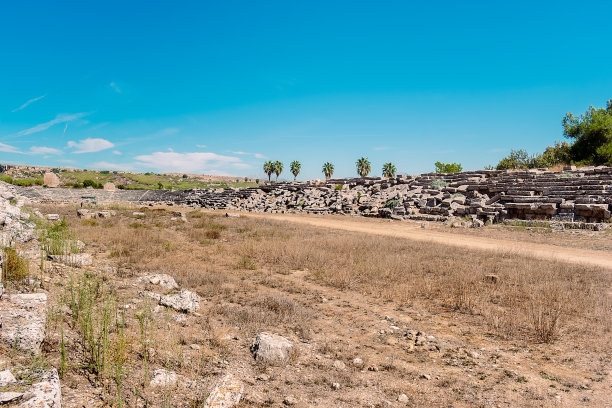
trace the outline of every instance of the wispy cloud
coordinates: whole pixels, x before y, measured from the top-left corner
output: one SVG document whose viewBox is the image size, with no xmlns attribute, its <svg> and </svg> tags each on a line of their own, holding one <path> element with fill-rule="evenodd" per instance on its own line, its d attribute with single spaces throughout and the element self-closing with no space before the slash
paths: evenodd
<svg viewBox="0 0 612 408">
<path fill-rule="evenodd" d="M 60 114 L 56 116 L 56 118 L 50 121 L 39 124 L 31 128 L 18 132 L 17 135 L 22 136 L 30 135 L 36 133 L 44 131 L 55 125 L 63 123 L 67 123 L 81 118 L 85 116 L 89 115 L 89 113 L 82 112 L 84 113 L 68 114 Z"/>
<path fill-rule="evenodd" d="M 122 155 L 122 152 L 117 150 L 114 150 L 112 153 L 116 155 Z"/>
<path fill-rule="evenodd" d="M 109 83 L 110 88 L 117 93 L 122 93 L 122 91 L 120 87 L 113 81 Z"/>
<path fill-rule="evenodd" d="M 201 148 L 205 148 L 208 146 L 201 144 L 197 144 L 196 147 Z"/>
<path fill-rule="evenodd" d="M 0 142 L 0 152 L 17 153 L 21 153 L 21 151 L 17 148 L 13 146 L 8 145 L 4 143 Z"/>
<path fill-rule="evenodd" d="M 115 145 L 111 142 L 105 139 L 99 138 L 89 138 L 78 141 L 80 142 L 69 141 L 66 147 L 75 149 L 72 153 L 80 154 L 83 153 L 91 153 L 113 148 Z"/>
<path fill-rule="evenodd" d="M 28 154 L 37 155 L 60 155 L 64 153 L 61 150 L 49 147 L 41 146 L 33 146 L 29 148 Z"/>
<path fill-rule="evenodd" d="M 170 151 L 166 152 L 157 152 L 147 155 L 141 155 L 135 157 L 139 164 L 143 166 L 153 168 L 167 172 L 189 172 L 193 173 L 200 172 L 207 172 L 211 173 L 215 170 L 228 165 L 236 165 L 243 162 L 239 158 L 208 152 L 194 152 L 182 153 Z"/>
<path fill-rule="evenodd" d="M 267 157 L 262 154 L 258 153 L 253 153 L 241 151 L 231 151 L 231 153 L 238 155 L 249 155 L 254 157 L 258 159 L 266 159 Z"/>
<path fill-rule="evenodd" d="M 129 164 L 115 163 L 104 161 L 98 161 L 100 162 L 93 163 L 92 166 L 95 169 L 110 170 L 129 171 L 134 170 L 134 166 Z"/>
<path fill-rule="evenodd" d="M 46 93 L 45 95 L 40 96 L 29 100 L 17 108 L 14 109 L 10 112 L 16 112 L 21 110 L 25 108 L 31 104 L 40 100 L 46 97 Z"/>
</svg>

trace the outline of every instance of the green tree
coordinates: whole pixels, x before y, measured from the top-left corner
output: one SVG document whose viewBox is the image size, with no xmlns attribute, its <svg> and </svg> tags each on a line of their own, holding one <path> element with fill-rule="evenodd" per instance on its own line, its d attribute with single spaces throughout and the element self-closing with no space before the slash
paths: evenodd
<svg viewBox="0 0 612 408">
<path fill-rule="evenodd" d="M 264 163 L 263 168 L 264 172 L 268 175 L 269 181 L 271 180 L 271 175 L 274 171 L 274 163 L 271 161 L 269 160 Z"/>
<path fill-rule="evenodd" d="M 276 181 L 278 181 L 278 178 L 279 176 L 282 172 L 284 168 L 284 166 L 282 162 L 277 160 L 273 164 L 274 172 L 276 175 Z"/>
<path fill-rule="evenodd" d="M 332 176 L 334 172 L 334 166 L 332 163 L 328 162 L 325 162 L 322 167 L 322 171 L 327 179 L 330 179 Z"/>
<path fill-rule="evenodd" d="M 301 170 L 301 164 L 299 161 L 295 160 L 290 163 L 290 170 L 291 172 L 294 176 L 294 182 Z"/>
<path fill-rule="evenodd" d="M 370 161 L 366 158 L 362 157 L 356 162 L 357 172 L 360 176 L 361 177 L 365 177 L 370 173 L 371 169 L 371 165 Z"/>
<path fill-rule="evenodd" d="M 391 178 L 395 177 L 397 171 L 396 167 L 393 163 L 389 162 L 383 165 L 382 171 L 383 177 Z"/>
<path fill-rule="evenodd" d="M 460 163 L 445 163 L 437 161 L 434 164 L 436 168 L 435 172 L 438 173 L 455 173 L 463 171 L 462 166 Z"/>
<path fill-rule="evenodd" d="M 575 140 L 571 146 L 571 158 L 575 161 L 585 163 L 592 163 L 597 165 L 606 164 L 612 164 L 612 100 L 608 100 L 605 108 L 595 108 L 592 106 L 583 114 L 577 117 L 570 112 L 566 114 L 562 121 L 564 135 L 569 138 Z"/>
</svg>

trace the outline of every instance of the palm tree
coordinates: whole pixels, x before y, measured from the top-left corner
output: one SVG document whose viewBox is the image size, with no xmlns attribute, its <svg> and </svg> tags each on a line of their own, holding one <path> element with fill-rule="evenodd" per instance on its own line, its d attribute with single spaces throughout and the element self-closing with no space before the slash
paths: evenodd
<svg viewBox="0 0 612 408">
<path fill-rule="evenodd" d="M 389 162 L 384 164 L 382 169 L 383 177 L 391 178 L 395 177 L 397 171 L 396 167 L 393 163 Z"/>
<path fill-rule="evenodd" d="M 334 172 L 334 166 L 332 163 L 328 162 L 327 162 L 323 164 L 322 171 L 327 179 L 330 179 L 332 176 Z"/>
<path fill-rule="evenodd" d="M 361 157 L 356 163 L 357 167 L 357 171 L 358 173 L 361 177 L 365 177 L 370 173 L 371 169 L 371 165 L 370 161 L 366 158 L 365 157 Z"/>
<path fill-rule="evenodd" d="M 276 175 L 276 181 L 278 181 L 278 178 L 279 176 L 282 172 L 284 167 L 282 162 L 277 160 L 273 164 L 274 172 Z"/>
<path fill-rule="evenodd" d="M 269 181 L 271 180 L 271 175 L 274 171 L 274 163 L 271 161 L 269 160 L 264 163 L 263 168 L 264 172 L 268 175 Z"/>
<path fill-rule="evenodd" d="M 297 176 L 300 172 L 301 168 L 301 164 L 299 161 L 295 160 L 291 162 L 290 167 L 291 172 L 294 176 L 294 181 L 296 180 Z"/>
</svg>

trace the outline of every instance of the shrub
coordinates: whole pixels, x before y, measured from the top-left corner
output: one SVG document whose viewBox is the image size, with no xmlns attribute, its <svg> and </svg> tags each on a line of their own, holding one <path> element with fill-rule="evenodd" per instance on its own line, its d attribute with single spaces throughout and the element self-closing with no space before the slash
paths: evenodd
<svg viewBox="0 0 612 408">
<path fill-rule="evenodd" d="M 342 190 L 342 187 L 344 187 L 340 184 L 339 184 L 335 186 L 335 190 L 337 191 Z"/>
<path fill-rule="evenodd" d="M 444 163 L 438 161 L 438 162 L 434 163 L 434 164 L 436 168 L 435 172 L 438 173 L 454 173 L 461 172 L 462 170 L 462 165 L 458 163 Z"/>
<path fill-rule="evenodd" d="M 28 261 L 20 256 L 15 248 L 6 248 L 4 252 L 5 254 L 2 264 L 2 280 L 5 281 L 20 282 L 29 275 L 29 265 Z"/>
<path fill-rule="evenodd" d="M 433 180 L 430 185 L 430 188 L 435 189 L 441 190 L 443 188 L 448 186 L 449 184 L 449 183 L 442 179 L 435 179 L 437 180 Z"/>
<path fill-rule="evenodd" d="M 395 209 L 394 208 L 399 204 L 399 200 L 397 199 L 390 199 L 392 200 L 388 200 L 383 206 L 383 208 Z"/>
</svg>

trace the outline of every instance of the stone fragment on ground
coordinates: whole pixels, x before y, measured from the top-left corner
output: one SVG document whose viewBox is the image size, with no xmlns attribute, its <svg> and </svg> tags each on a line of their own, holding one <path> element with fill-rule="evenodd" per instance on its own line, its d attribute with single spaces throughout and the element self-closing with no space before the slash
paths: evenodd
<svg viewBox="0 0 612 408">
<path fill-rule="evenodd" d="M 243 383 L 231 374 L 228 374 L 216 385 L 209 395 L 205 403 L 204 408 L 227 408 L 232 407 L 239 403 L 242 397 L 244 391 L 244 387 Z"/>
<path fill-rule="evenodd" d="M 166 289 L 171 290 L 178 289 L 179 287 L 175 280 L 172 276 L 165 274 L 154 274 L 138 278 L 139 281 L 152 284 L 161 286 Z"/>
<path fill-rule="evenodd" d="M 279 335 L 262 332 L 257 335 L 255 340 L 250 349 L 253 354 L 255 359 L 260 362 L 275 363 L 286 362 L 290 357 L 293 347 L 292 342 L 286 338 Z"/>
<path fill-rule="evenodd" d="M 17 392 L 0 392 L 0 405 L 2 405 L 17 401 L 23 397 L 23 393 Z"/>
<path fill-rule="evenodd" d="M 148 297 L 157 301 L 162 306 L 168 307 L 183 313 L 194 313 L 199 309 L 200 301 L 200 297 L 196 293 L 186 290 L 181 290 L 179 293 L 166 295 L 162 295 L 147 291 L 142 293 L 143 296 Z"/>
<path fill-rule="evenodd" d="M 0 387 L 3 387 L 7 385 L 12 384 L 16 382 L 16 380 L 14 376 L 11 372 L 10 370 L 2 370 L 4 371 L 0 371 Z"/>
<path fill-rule="evenodd" d="M 16 294 L 4 297 L 0 302 L 0 341 L 9 346 L 34 353 L 39 354 L 42 343 L 45 337 L 46 329 L 46 312 L 47 296 L 43 293 L 36 293 L 32 294 Z"/>
<path fill-rule="evenodd" d="M 168 387 L 173 386 L 178 382 L 178 377 L 175 372 L 163 369 L 158 369 L 154 371 L 153 377 L 150 383 L 150 386 L 155 387 Z"/>
<path fill-rule="evenodd" d="M 61 390 L 59 377 L 57 369 L 53 368 L 45 372 L 44 372 L 39 381 L 35 383 L 23 394 L 21 403 L 17 406 L 20 408 L 61 408 Z"/>
</svg>

